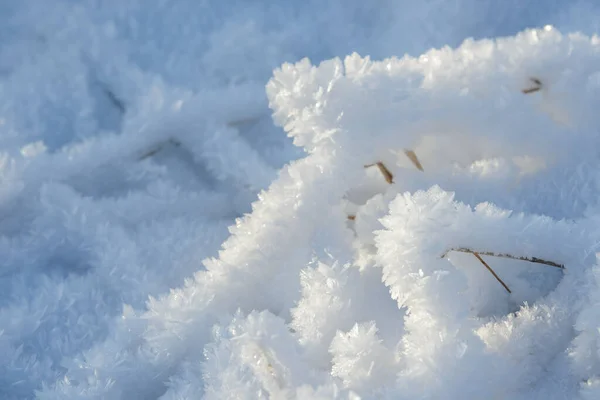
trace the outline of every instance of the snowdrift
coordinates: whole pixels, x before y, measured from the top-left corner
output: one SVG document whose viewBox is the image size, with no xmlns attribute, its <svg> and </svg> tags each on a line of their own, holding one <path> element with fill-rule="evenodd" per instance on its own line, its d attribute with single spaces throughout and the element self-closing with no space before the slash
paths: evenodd
<svg viewBox="0 0 600 400">
<path fill-rule="evenodd" d="M 598 314 L 600 271 L 597 265 L 599 172 L 600 38 L 561 34 L 549 27 L 497 40 L 466 41 L 456 49 L 431 50 L 419 57 L 375 61 L 355 55 L 314 66 L 307 60 L 278 68 L 266 88 L 274 118 L 305 151 L 307 156 L 288 165 L 252 206 L 252 212 L 236 221 L 216 258 L 206 259 L 202 270 L 165 296 L 150 299 L 145 312 L 136 304 L 124 308 L 121 318 L 107 330 L 106 340 L 63 362 L 66 377 L 36 392 L 39 399 L 136 398 L 187 399 L 372 399 L 456 399 L 460 398 L 593 399 L 600 397 L 600 320 Z M 230 178 L 243 177 L 245 185 L 268 177 L 268 170 L 254 167 L 232 171 Z M 47 188 L 48 208 L 67 198 L 59 186 Z M 114 279 L 107 267 L 105 279 Z"/>
</svg>

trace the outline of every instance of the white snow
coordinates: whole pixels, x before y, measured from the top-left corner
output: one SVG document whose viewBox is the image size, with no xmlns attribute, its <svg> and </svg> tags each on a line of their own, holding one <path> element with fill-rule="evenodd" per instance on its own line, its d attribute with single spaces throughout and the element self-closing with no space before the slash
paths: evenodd
<svg viewBox="0 0 600 400">
<path fill-rule="evenodd" d="M 600 395 L 600 273 L 596 253 L 600 239 L 599 118 L 600 94 L 600 7 L 595 1 L 445 0 L 363 2 L 356 0 L 269 2 L 263 1 L 7 0 L 0 3 L 0 399 L 481 399 L 597 399 Z"/>
</svg>

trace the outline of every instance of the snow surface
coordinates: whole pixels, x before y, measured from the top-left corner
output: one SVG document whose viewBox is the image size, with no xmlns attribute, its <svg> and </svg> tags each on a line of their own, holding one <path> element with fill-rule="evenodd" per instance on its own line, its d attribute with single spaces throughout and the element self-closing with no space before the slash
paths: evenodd
<svg viewBox="0 0 600 400">
<path fill-rule="evenodd" d="M 600 180 L 599 144 L 600 68 L 600 4 L 592 0 L 557 0 L 289 1 L 3 0 L 0 4 L 0 399 L 9 399 L 464 399 L 600 399 L 600 268 L 597 263 Z M 463 248 L 477 250 L 512 292 L 508 292 L 472 254 L 448 250 Z M 490 256 L 485 252 L 549 260 L 566 268 Z M 394 177 L 388 184 L 377 166 L 364 167 L 381 161 Z M 418 171 L 403 151 L 413 150 L 425 171 Z"/>
</svg>

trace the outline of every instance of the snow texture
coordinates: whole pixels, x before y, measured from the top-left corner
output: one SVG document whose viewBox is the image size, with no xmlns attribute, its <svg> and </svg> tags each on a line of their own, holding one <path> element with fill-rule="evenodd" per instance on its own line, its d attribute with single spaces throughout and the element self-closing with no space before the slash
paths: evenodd
<svg viewBox="0 0 600 400">
<path fill-rule="evenodd" d="M 0 9 L 0 399 L 110 399 L 497 399 L 596 399 L 600 397 L 600 272 L 596 253 L 600 239 L 599 127 L 600 71 L 599 5 L 592 1 L 449 0 L 399 1 L 240 1 L 3 0 Z"/>
</svg>

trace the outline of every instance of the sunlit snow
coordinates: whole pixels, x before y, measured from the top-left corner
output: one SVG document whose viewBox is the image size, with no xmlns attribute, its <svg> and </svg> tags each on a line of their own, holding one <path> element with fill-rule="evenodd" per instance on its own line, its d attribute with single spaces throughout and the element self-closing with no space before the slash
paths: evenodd
<svg viewBox="0 0 600 400">
<path fill-rule="evenodd" d="M 163 400 L 206 399 L 600 399 L 600 270 L 596 254 L 600 246 L 600 37 L 600 5 L 592 0 L 259 1 L 250 0 L 6 0 L 0 1 L 0 399 L 159 399 Z"/>
</svg>

